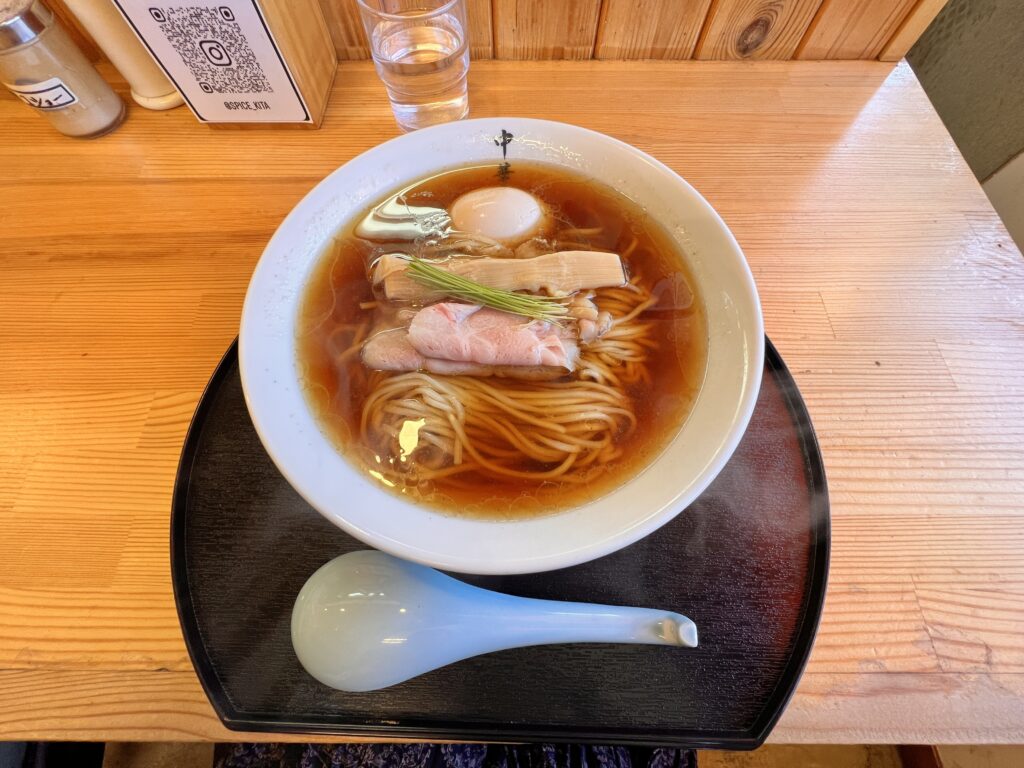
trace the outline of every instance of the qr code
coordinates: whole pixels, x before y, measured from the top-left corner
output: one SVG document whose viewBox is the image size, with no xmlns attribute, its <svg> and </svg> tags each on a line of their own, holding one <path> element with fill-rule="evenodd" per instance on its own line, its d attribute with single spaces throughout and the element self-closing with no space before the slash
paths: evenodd
<svg viewBox="0 0 1024 768">
<path fill-rule="evenodd" d="M 149 7 L 149 13 L 158 24 L 169 42 L 189 69 L 203 92 L 208 93 L 273 93 L 273 89 L 249 44 L 231 9 L 225 6 L 217 7 L 190 6 L 171 8 Z"/>
</svg>

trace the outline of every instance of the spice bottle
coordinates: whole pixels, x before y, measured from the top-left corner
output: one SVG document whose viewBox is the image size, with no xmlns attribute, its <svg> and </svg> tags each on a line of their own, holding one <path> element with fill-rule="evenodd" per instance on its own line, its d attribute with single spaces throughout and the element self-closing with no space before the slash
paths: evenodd
<svg viewBox="0 0 1024 768">
<path fill-rule="evenodd" d="M 64 4 L 73 14 L 95 41 L 106 57 L 126 80 L 130 86 L 133 100 L 147 109 L 164 110 L 183 105 L 185 101 L 147 51 L 111 0 L 64 0 Z"/>
<path fill-rule="evenodd" d="M 100 136 L 116 128 L 124 120 L 125 104 L 103 79 L 61 27 L 50 11 L 37 0 L 0 0 L 0 82 L 22 101 L 47 117 L 56 129 L 67 135 L 82 138 Z"/>
</svg>

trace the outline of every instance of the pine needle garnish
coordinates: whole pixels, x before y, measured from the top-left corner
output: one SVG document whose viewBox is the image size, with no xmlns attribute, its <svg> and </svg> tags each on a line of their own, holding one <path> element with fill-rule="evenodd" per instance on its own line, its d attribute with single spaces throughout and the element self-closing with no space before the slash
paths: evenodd
<svg viewBox="0 0 1024 768">
<path fill-rule="evenodd" d="M 537 296 L 492 288 L 456 274 L 443 270 L 415 256 L 410 256 L 406 271 L 409 277 L 420 284 L 453 298 L 541 321 L 559 324 L 570 312 L 562 299 L 555 297 Z"/>
</svg>

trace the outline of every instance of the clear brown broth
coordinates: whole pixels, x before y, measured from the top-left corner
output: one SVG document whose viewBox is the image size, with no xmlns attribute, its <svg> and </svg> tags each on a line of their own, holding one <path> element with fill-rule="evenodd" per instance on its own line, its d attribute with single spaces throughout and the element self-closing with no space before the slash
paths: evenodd
<svg viewBox="0 0 1024 768">
<path fill-rule="evenodd" d="M 413 500 L 453 514 L 505 519 L 535 516 L 571 508 L 600 497 L 642 471 L 659 454 L 687 417 L 704 377 L 706 362 L 706 327 L 702 303 L 685 258 L 667 234 L 639 206 L 608 187 L 565 170 L 538 164 L 516 163 L 506 182 L 541 197 L 565 226 L 605 228 L 600 235 L 583 239 L 593 249 L 623 253 L 636 237 L 639 242 L 626 262 L 629 273 L 642 275 L 660 302 L 641 317 L 654 322 L 656 346 L 647 362 L 651 383 L 639 382 L 628 389 L 638 421 L 636 430 L 622 436 L 623 455 L 586 483 L 538 482 L 474 472 L 458 474 L 458 481 L 432 480 L 429 488 L 404 488 L 400 491 Z M 368 391 L 368 378 L 358 355 L 352 355 L 340 366 L 335 360 L 351 342 L 350 328 L 368 313 L 359 305 L 376 299 L 368 277 L 368 265 L 381 246 L 356 237 L 353 230 L 361 215 L 338 232 L 318 262 L 309 281 L 298 317 L 298 360 L 308 402 L 325 434 L 362 472 L 374 473 L 359 443 L 359 419 Z M 495 165 L 452 170 L 423 181 L 408 197 L 411 204 L 448 207 L 458 196 L 472 189 L 498 184 Z M 685 312 L 671 306 L 682 278 L 694 294 L 692 305 Z M 537 469 L 538 463 L 524 457 L 524 468 Z"/>
</svg>

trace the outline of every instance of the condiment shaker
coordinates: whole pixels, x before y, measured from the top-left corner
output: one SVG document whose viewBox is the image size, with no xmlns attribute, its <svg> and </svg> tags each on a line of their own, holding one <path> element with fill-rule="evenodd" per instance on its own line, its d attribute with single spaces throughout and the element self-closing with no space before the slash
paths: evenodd
<svg viewBox="0 0 1024 768">
<path fill-rule="evenodd" d="M 69 37 L 50 11 L 38 0 L 0 0 L 0 82 L 22 101 L 47 117 L 57 130 L 69 136 L 86 138 L 100 136 L 116 128 L 124 119 L 125 105 Z"/>
<path fill-rule="evenodd" d="M 128 82 L 133 100 L 147 109 L 164 110 L 184 105 L 184 100 L 142 44 L 111 0 L 64 0 L 64 4 L 74 15 L 91 36 L 109 61 Z"/>
</svg>

